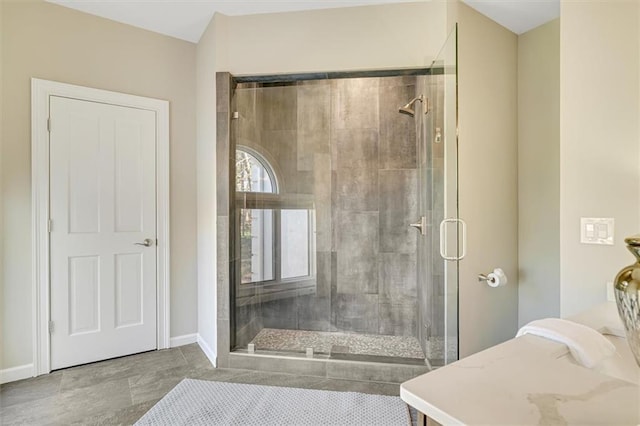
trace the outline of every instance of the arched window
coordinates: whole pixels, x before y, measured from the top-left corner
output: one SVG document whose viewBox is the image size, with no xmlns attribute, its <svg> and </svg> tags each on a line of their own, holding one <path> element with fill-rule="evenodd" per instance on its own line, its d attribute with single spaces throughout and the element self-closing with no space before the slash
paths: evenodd
<svg viewBox="0 0 640 426">
<path fill-rule="evenodd" d="M 245 147 L 238 147 L 236 150 L 236 191 L 243 192 L 277 193 L 277 182 L 274 171 L 267 161 L 259 154 L 253 150 Z"/>
<path fill-rule="evenodd" d="M 269 281 L 274 280 L 274 228 L 274 210 L 268 209 L 242 208 L 240 212 L 240 238 L 241 264 L 240 271 L 242 284 Z M 273 170 L 265 158 L 255 151 L 245 147 L 238 146 L 236 150 L 236 191 L 243 193 L 277 193 L 277 183 Z"/>
<path fill-rule="evenodd" d="M 313 230 L 313 213 L 311 209 L 294 204 L 285 194 L 278 194 L 278 181 L 274 170 L 264 156 L 252 149 L 239 145 L 236 149 L 236 192 L 239 193 L 242 206 L 239 211 L 240 255 L 240 284 L 258 284 L 264 289 L 269 286 L 272 293 L 282 292 L 284 295 L 272 297 L 286 297 L 283 284 L 303 284 L 309 287 L 315 273 L 315 250 Z"/>
</svg>

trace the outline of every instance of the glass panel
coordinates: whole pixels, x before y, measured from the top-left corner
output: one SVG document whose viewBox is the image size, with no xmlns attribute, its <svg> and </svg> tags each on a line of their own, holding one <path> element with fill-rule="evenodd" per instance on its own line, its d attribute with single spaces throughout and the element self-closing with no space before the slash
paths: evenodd
<svg viewBox="0 0 640 426">
<path fill-rule="evenodd" d="M 232 349 L 245 351 L 250 342 L 257 351 L 291 351 L 305 354 L 307 347 L 329 358 L 404 362 L 425 366 L 425 357 L 440 365 L 447 361 L 448 299 L 449 265 L 440 258 L 438 224 L 450 214 L 450 187 L 451 157 L 448 149 L 453 133 L 446 127 L 448 104 L 444 66 L 434 75 L 302 81 L 286 84 L 239 83 L 234 90 L 232 109 L 240 118 L 231 121 L 231 141 L 240 153 L 237 158 L 231 241 L 234 284 L 231 290 Z M 409 225 L 422 223 L 416 219 L 424 217 L 425 236 Z M 456 254 L 455 225 L 449 232 L 454 238 L 448 249 Z M 436 126 L 443 136 L 436 140 Z"/>
<path fill-rule="evenodd" d="M 309 226 L 309 212 L 306 210 L 281 210 L 281 275 L 282 279 L 286 279 L 298 277 L 305 277 L 310 275 L 310 249 Z"/>
<path fill-rule="evenodd" d="M 461 224 L 459 220 L 458 189 L 458 143 L 457 74 L 457 24 L 450 35 L 441 54 L 444 67 L 444 129 L 443 140 L 445 148 L 444 167 L 445 167 L 444 200 L 446 217 L 458 219 L 456 226 L 449 238 L 453 240 L 450 246 L 455 248 L 455 252 L 459 259 L 462 255 L 460 242 L 461 234 Z M 459 261 L 447 261 L 445 271 L 445 365 L 458 360 L 459 347 L 458 338 L 458 297 L 459 275 Z"/>
<path fill-rule="evenodd" d="M 266 281 L 274 279 L 274 241 L 273 239 L 274 229 L 273 210 L 251 209 L 240 209 L 240 216 L 241 283 L 245 283 Z"/>
<path fill-rule="evenodd" d="M 461 256 L 459 242 L 461 226 L 458 214 L 458 163 L 457 118 L 457 29 L 454 29 L 431 67 L 432 74 L 429 78 L 430 96 L 434 100 L 432 113 L 429 122 L 425 123 L 426 143 L 432 145 L 425 148 L 425 152 L 430 152 L 430 157 L 425 159 L 420 169 L 421 179 L 425 181 L 427 192 L 433 196 L 421 199 L 421 208 L 428 212 L 428 222 L 432 237 L 422 243 L 422 253 L 427 253 L 429 269 L 421 268 L 419 282 L 427 288 L 425 318 L 428 324 L 426 348 L 427 356 L 433 365 L 442 365 L 458 360 L 458 263 Z"/>
</svg>

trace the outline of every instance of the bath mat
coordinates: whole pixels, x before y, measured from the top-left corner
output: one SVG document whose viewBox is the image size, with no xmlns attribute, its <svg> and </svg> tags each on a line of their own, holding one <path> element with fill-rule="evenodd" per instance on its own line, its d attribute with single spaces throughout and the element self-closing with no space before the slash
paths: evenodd
<svg viewBox="0 0 640 426">
<path fill-rule="evenodd" d="M 259 425 L 263 426 L 288 425 L 354 425 L 407 426 L 410 422 L 406 404 L 398 397 L 365 394 L 352 392 L 341 392 L 243 384 L 184 379 L 139 420 L 135 425 Z"/>
</svg>

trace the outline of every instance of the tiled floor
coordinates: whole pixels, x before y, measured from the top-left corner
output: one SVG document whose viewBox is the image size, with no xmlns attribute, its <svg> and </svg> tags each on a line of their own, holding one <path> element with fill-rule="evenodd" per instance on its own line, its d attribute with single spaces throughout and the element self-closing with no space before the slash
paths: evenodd
<svg viewBox="0 0 640 426">
<path fill-rule="evenodd" d="M 328 354 L 335 352 L 342 354 L 350 354 L 417 359 L 424 359 L 424 354 L 418 341 L 415 337 L 403 336 L 353 334 L 333 332 L 309 331 L 263 328 L 253 340 L 256 350 L 288 351 L 305 352 L 306 348 L 313 348 L 314 352 Z"/>
<path fill-rule="evenodd" d="M 6 384 L 0 386 L 0 425 L 23 424 L 34 425 L 57 424 L 82 424 L 95 425 L 132 424 L 178 383 L 184 378 L 206 380 L 343 391 L 351 391 L 389 395 L 399 395 L 399 384 L 363 382 L 237 369 L 214 369 L 196 344 L 172 349 L 150 352 L 62 370 L 43 376 Z"/>
</svg>

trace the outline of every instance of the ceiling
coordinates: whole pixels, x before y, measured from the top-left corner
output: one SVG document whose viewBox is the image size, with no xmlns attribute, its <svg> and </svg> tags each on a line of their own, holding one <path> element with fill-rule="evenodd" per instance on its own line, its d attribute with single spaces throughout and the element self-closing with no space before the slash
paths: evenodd
<svg viewBox="0 0 640 426">
<path fill-rule="evenodd" d="M 486 16 L 517 34 L 521 34 L 552 20 L 560 16 L 560 0 L 462 0 L 462 1 Z"/>
<path fill-rule="evenodd" d="M 357 6 L 409 2 L 416 0 L 257 0 L 250 1 L 238 0 L 46 0 L 50 2 L 109 19 L 192 42 L 197 43 L 214 13 L 219 12 L 229 16 Z M 468 5 L 514 32 L 520 34 L 559 16 L 559 0 L 463 0 Z"/>
</svg>

